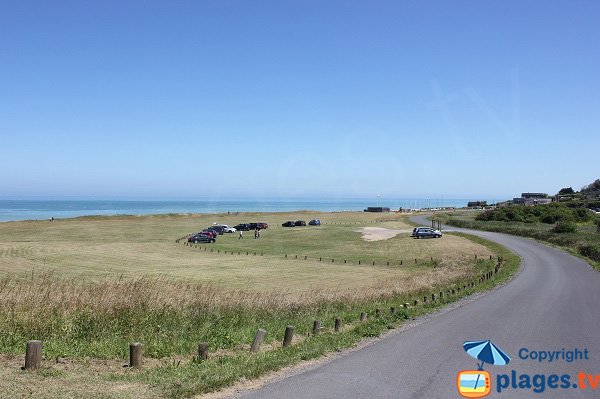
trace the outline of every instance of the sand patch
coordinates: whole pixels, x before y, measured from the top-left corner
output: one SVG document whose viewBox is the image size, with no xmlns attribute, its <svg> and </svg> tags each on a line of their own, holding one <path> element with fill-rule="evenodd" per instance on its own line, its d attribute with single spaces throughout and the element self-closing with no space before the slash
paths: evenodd
<svg viewBox="0 0 600 399">
<path fill-rule="evenodd" d="M 413 230 L 407 229 L 391 229 L 376 227 L 365 227 L 357 231 L 362 233 L 362 239 L 366 241 L 377 241 L 389 239 L 403 233 L 409 233 Z"/>
</svg>

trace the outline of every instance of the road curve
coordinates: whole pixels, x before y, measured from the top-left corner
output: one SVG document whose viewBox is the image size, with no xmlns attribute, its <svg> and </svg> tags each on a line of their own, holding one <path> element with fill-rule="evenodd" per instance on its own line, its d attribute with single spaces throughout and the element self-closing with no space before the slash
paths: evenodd
<svg viewBox="0 0 600 399">
<path fill-rule="evenodd" d="M 583 261 L 560 250 L 526 239 L 497 233 L 455 229 L 471 233 L 502 244 L 522 257 L 522 271 L 509 283 L 451 311 L 439 313 L 419 324 L 320 366 L 267 385 L 259 389 L 242 393 L 239 398 L 286 398 L 457 398 L 456 379 L 459 370 L 476 369 L 476 361 L 465 353 L 462 347 L 464 341 L 490 339 L 512 357 L 511 363 L 505 366 L 488 366 L 484 368 L 492 374 L 490 398 L 585 398 L 600 397 L 600 383 L 596 391 L 579 387 L 560 388 L 560 384 L 549 384 L 549 375 L 569 374 L 571 385 L 578 385 L 577 373 L 600 374 L 600 314 L 596 309 L 600 304 L 600 274 Z M 556 351 L 588 348 L 588 360 L 541 362 L 517 356 L 523 347 L 531 351 Z M 525 374 L 531 377 L 529 389 L 526 382 L 522 382 L 523 388 L 508 387 L 498 392 L 498 374 L 508 375 L 511 381 L 513 370 L 520 381 L 527 381 Z M 429 224 L 422 219 L 414 218 L 418 223 Z"/>
</svg>

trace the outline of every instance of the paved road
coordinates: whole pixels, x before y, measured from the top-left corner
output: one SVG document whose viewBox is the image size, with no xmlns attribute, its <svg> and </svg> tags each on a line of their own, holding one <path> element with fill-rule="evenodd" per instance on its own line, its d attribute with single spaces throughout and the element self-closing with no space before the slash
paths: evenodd
<svg viewBox="0 0 600 399">
<path fill-rule="evenodd" d="M 549 389 L 540 376 L 531 380 L 532 388 L 508 388 L 497 393 L 498 374 L 510 375 L 514 369 L 516 376 L 542 374 L 569 374 L 571 384 L 579 385 L 577 374 L 581 371 L 591 374 L 600 374 L 600 274 L 583 261 L 564 252 L 526 239 L 496 233 L 468 231 L 507 246 L 522 257 L 523 268 L 520 274 L 508 284 L 456 309 L 438 314 L 422 323 L 314 369 L 297 374 L 241 395 L 245 399 L 260 398 L 457 398 L 456 377 L 458 370 L 476 369 L 476 361 L 463 351 L 462 343 L 467 340 L 481 340 L 490 339 L 509 354 L 513 360 L 507 366 L 485 366 L 492 375 L 492 391 L 489 398 L 600 398 L 600 383 L 597 391 L 577 388 Z M 521 359 L 518 355 L 521 348 L 539 351 L 588 349 L 589 360 L 541 362 Z M 535 384 L 539 387 L 546 385 L 545 391 L 534 393 Z M 427 240 L 421 240 L 422 245 L 427 245 Z M 422 219 L 418 223 L 429 224 Z"/>
</svg>

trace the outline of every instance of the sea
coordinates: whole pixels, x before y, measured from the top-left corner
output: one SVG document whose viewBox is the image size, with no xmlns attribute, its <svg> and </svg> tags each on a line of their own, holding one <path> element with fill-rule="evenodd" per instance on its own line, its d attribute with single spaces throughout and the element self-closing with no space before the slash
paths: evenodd
<svg viewBox="0 0 600 399">
<path fill-rule="evenodd" d="M 361 211 L 368 207 L 378 206 L 388 207 L 392 210 L 405 209 L 424 209 L 450 207 L 460 208 L 466 206 L 471 199 L 383 199 L 362 199 L 282 200 L 277 199 L 267 200 L 224 200 L 220 199 L 189 201 L 167 201 L 85 200 L 0 200 L 0 222 L 12 221 L 74 218 L 84 216 L 144 215 L 159 214 L 170 214 L 256 212 L 281 212 L 303 210 L 309 210 L 330 212 Z M 501 200 L 492 199 L 487 203 L 494 203 Z"/>
</svg>

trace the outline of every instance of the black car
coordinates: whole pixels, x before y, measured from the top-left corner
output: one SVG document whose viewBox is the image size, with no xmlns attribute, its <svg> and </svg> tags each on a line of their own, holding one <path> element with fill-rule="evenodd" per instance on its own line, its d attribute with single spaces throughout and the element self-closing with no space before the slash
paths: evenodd
<svg viewBox="0 0 600 399">
<path fill-rule="evenodd" d="M 216 239 L 215 237 L 208 233 L 198 233 L 193 236 L 189 238 L 188 237 L 188 242 L 194 243 L 194 244 L 202 242 L 209 243 L 213 243 L 217 240 Z"/>
<path fill-rule="evenodd" d="M 283 222 L 282 227 L 292 227 L 296 226 L 295 222 L 291 221 L 288 221 L 284 223 Z"/>
<path fill-rule="evenodd" d="M 258 223 L 249 223 L 248 225 L 250 226 L 250 230 L 255 230 L 255 229 L 259 228 Z"/>
<path fill-rule="evenodd" d="M 309 221 L 309 225 L 320 226 L 321 224 L 320 220 L 318 219 L 314 219 Z"/>
<path fill-rule="evenodd" d="M 208 230 L 211 230 L 216 232 L 220 235 L 222 235 L 225 231 L 225 227 L 216 225 L 218 226 L 212 226 L 208 227 Z"/>
<path fill-rule="evenodd" d="M 306 222 L 302 220 L 299 220 L 295 222 L 295 226 L 306 226 Z"/>
<path fill-rule="evenodd" d="M 236 230 L 240 231 L 247 231 L 252 230 L 251 225 L 246 223 L 242 223 L 235 226 L 234 227 Z"/>
</svg>

